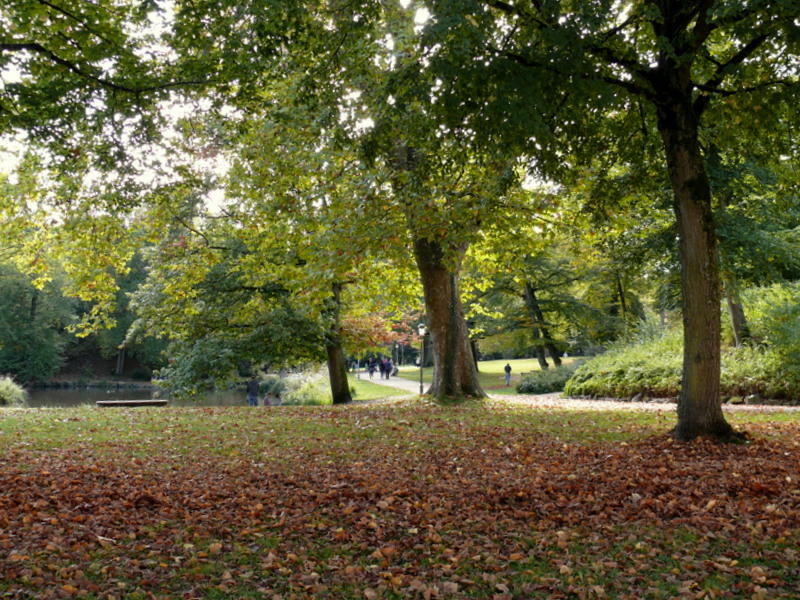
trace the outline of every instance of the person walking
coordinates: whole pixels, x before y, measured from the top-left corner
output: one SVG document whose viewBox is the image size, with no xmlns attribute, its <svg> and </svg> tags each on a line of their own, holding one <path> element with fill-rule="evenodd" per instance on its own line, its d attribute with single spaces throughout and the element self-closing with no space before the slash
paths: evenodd
<svg viewBox="0 0 800 600">
<path fill-rule="evenodd" d="M 259 382 L 254 374 L 247 383 L 246 390 L 247 388 L 247 399 L 248 405 L 253 406 L 258 406 L 259 390 Z"/>
<path fill-rule="evenodd" d="M 383 357 L 380 362 L 379 367 L 381 378 L 382 379 L 388 379 L 387 368 L 387 358 Z"/>
<path fill-rule="evenodd" d="M 506 386 L 510 386 L 512 368 L 510 364 L 511 363 L 507 363 L 504 368 L 505 376 L 505 384 Z"/>
</svg>

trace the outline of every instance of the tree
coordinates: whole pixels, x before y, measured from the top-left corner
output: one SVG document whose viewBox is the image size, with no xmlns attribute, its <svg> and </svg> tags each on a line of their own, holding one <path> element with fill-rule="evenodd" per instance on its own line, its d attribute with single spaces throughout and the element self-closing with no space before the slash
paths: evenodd
<svg viewBox="0 0 800 600">
<path fill-rule="evenodd" d="M 672 189 L 681 251 L 684 335 L 683 383 L 678 406 L 677 439 L 686 440 L 705 435 L 725 440 L 738 437 L 723 417 L 719 399 L 720 355 L 719 280 L 715 224 L 711 193 L 700 136 L 721 119 L 753 115 L 748 127 L 744 122 L 737 134 L 763 135 L 765 122 L 789 113 L 792 86 L 798 85 L 792 59 L 798 40 L 795 33 L 798 8 L 795 2 L 725 3 L 706 0 L 689 2 L 664 0 L 621 4 L 617 2 L 517 5 L 500 2 L 435 2 L 426 43 L 433 68 L 449 75 L 440 105 L 451 112 L 450 120 L 468 121 L 487 142 L 513 144 L 534 157 L 539 168 L 554 174 L 610 139 L 612 129 L 629 141 L 640 131 L 646 134 L 652 121 L 659 135 Z M 520 126 L 521 117 L 538 110 L 559 120 L 534 118 L 528 126 Z M 558 153 L 541 152 L 543 147 L 554 138 L 567 145 Z M 723 144 L 725 136 L 717 129 L 713 135 Z M 563 160 L 567 148 L 571 148 L 573 160 Z"/>
<path fill-rule="evenodd" d="M 190 85 L 194 82 L 176 80 L 160 38 L 165 25 L 162 7 L 157 3 L 120 0 L 112 6 L 80 0 L 64 0 L 56 4 L 34 0 L 10 0 L 4 4 L 0 24 L 0 66 L 4 79 L 0 92 L 0 134 L 23 133 L 30 144 L 45 144 L 53 151 L 50 159 L 66 168 L 90 155 L 95 168 L 125 168 L 123 158 L 128 156 L 126 147 L 147 141 L 158 132 L 159 112 L 153 109 L 157 102 L 168 97 L 170 88 Z"/>
<path fill-rule="evenodd" d="M 319 322 L 292 301 L 290 291 L 279 281 L 271 280 L 262 273 L 249 272 L 240 267 L 251 259 L 252 253 L 244 244 L 222 232 L 205 231 L 202 236 L 190 237 L 173 227 L 173 234 L 149 250 L 150 276 L 133 296 L 133 306 L 139 317 L 128 337 L 135 340 L 143 332 L 169 340 L 169 364 L 158 373 L 169 388 L 179 394 L 192 394 L 212 384 L 223 385 L 237 382 L 241 371 L 268 365 L 281 367 L 287 362 L 318 360 L 322 357 L 324 330 Z M 285 259 L 276 252 L 272 258 L 278 261 Z M 263 263 L 268 259 L 263 255 L 258 259 Z"/>
<path fill-rule="evenodd" d="M 436 162 L 432 155 L 427 155 L 425 169 L 420 166 L 420 152 L 402 145 L 395 148 L 390 165 L 394 168 L 393 189 L 397 197 L 396 204 L 404 213 L 412 238 L 413 252 L 420 275 L 425 299 L 427 326 L 430 336 L 434 370 L 433 382 L 427 393 L 435 398 L 484 397 L 484 393 L 477 379 L 477 373 L 461 301 L 459 278 L 462 262 L 469 246 L 469 240 L 477 229 L 477 222 L 471 210 L 459 211 L 458 205 L 466 197 L 472 197 L 468 182 L 463 188 L 458 178 L 448 174 L 444 178 L 431 181 L 435 174 L 446 173 L 453 165 L 444 161 L 439 164 L 440 172 L 431 164 Z M 469 216 L 451 220 L 459 212 Z M 464 178 L 469 181 L 470 173 Z"/>
<path fill-rule="evenodd" d="M 740 346 L 752 340 L 741 297 L 742 286 L 761 285 L 788 279 L 796 279 L 800 273 L 800 256 L 795 239 L 800 220 L 794 194 L 786 189 L 794 177 L 787 179 L 779 164 L 787 157 L 774 157 L 758 158 L 766 153 L 751 152 L 746 141 L 737 148 L 724 154 L 712 147 L 708 153 L 708 167 L 715 194 L 721 261 L 721 276 L 735 345 Z"/>
<path fill-rule="evenodd" d="M 355 157 L 361 180 L 354 195 L 329 194 L 312 191 L 315 229 L 330 224 L 337 234 L 357 233 L 332 243 L 346 269 L 353 251 L 343 245 L 364 241 L 356 247 L 386 252 L 387 240 L 402 252 L 411 249 L 422 279 L 436 369 L 431 393 L 436 396 L 483 396 L 478 383 L 459 297 L 458 268 L 469 243 L 479 229 L 480 222 L 496 210 L 509 170 L 507 158 L 491 161 L 466 153 L 459 140 L 439 141 L 435 121 L 428 119 L 422 106 L 392 106 L 392 94 L 408 85 L 432 87 L 431 81 L 398 80 L 396 66 L 418 58 L 412 13 L 399 7 L 367 2 L 344 7 L 311 3 L 287 4 L 279 20 L 256 3 L 237 4 L 220 11 L 217 3 L 193 3 L 178 6 L 175 46 L 185 52 L 186 65 L 194 73 L 207 68 L 213 71 L 219 84 L 209 96 L 236 106 L 250 116 L 277 110 L 288 116 L 294 111 L 310 109 L 315 115 L 320 142 L 331 156 L 361 147 L 362 155 Z M 375 206 L 384 207 L 370 230 L 364 229 L 364 215 L 374 215 Z M 277 97 L 272 92 L 278 84 L 288 91 Z M 242 22 L 254 24 L 252 30 L 240 27 Z M 332 283 L 339 286 L 344 280 L 334 277 Z M 202 18 L 213 10 L 214 19 Z"/>
<path fill-rule="evenodd" d="M 9 264 L 0 264 L 0 372 L 14 375 L 19 381 L 27 383 L 47 381 L 63 362 L 63 351 L 67 336 L 64 329 L 74 319 L 74 307 L 72 302 L 62 297 L 59 286 L 53 282 L 39 288 L 32 285 L 31 280 Z"/>
</svg>

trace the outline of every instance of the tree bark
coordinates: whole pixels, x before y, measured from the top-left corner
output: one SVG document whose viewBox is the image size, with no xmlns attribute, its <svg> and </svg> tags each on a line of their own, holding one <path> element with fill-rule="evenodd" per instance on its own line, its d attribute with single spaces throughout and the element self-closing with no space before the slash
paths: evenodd
<svg viewBox="0 0 800 600">
<path fill-rule="evenodd" d="M 545 348 L 541 340 L 542 335 L 538 323 L 539 321 L 537 313 L 538 303 L 535 295 L 535 291 L 531 283 L 526 281 L 524 299 L 528 314 L 532 322 L 532 333 L 534 340 L 536 357 L 541 370 L 545 370 L 549 369 L 549 365 L 546 359 Z"/>
<path fill-rule="evenodd" d="M 534 338 L 538 340 L 540 333 L 543 340 L 542 344 L 537 346 L 537 358 L 542 369 L 547 369 L 549 366 L 546 361 L 544 350 L 548 351 L 556 367 L 560 367 L 562 364 L 560 357 L 560 353 L 556 347 L 548 329 L 543 312 L 536 296 L 536 291 L 530 282 L 526 282 L 525 287 L 525 301 L 528 308 L 529 314 L 533 322 L 533 330 Z"/>
<path fill-rule="evenodd" d="M 116 368 L 115 373 L 118 376 L 122 376 L 124 373 L 124 367 L 126 355 L 126 346 L 122 345 L 119 349 Z"/>
<path fill-rule="evenodd" d="M 751 334 L 744 310 L 739 292 L 738 287 L 732 277 L 725 277 L 725 294 L 732 330 L 734 337 L 735 346 L 740 347 L 751 340 Z"/>
<path fill-rule="evenodd" d="M 344 404 L 352 402 L 352 396 L 347 375 L 347 368 L 345 356 L 341 341 L 340 313 L 342 284 L 334 283 L 332 287 L 333 293 L 330 310 L 331 318 L 331 323 L 326 340 L 327 363 L 333 404 Z"/>
<path fill-rule="evenodd" d="M 667 86 L 658 103 L 658 127 L 665 147 L 668 169 L 674 193 L 674 208 L 678 226 L 682 272 L 684 346 L 682 387 L 678 403 L 678 420 L 674 435 L 678 440 L 690 440 L 702 435 L 724 440 L 733 437 L 733 430 L 723 416 L 720 400 L 720 286 L 714 217 L 712 211 L 710 186 L 698 140 L 698 124 L 691 102 L 691 93 L 682 68 L 677 66 L 666 81 Z"/>
<path fill-rule="evenodd" d="M 430 335 L 430 351 L 428 355 L 432 357 L 434 369 L 433 380 L 427 394 L 439 399 L 460 399 L 466 397 L 486 397 L 479 383 L 467 327 L 459 295 L 458 268 L 467 248 L 466 244 L 456 250 L 455 268 L 448 268 L 444 250 L 439 242 L 419 238 L 414 240 L 414 253 L 421 277 L 425 299 L 428 331 Z"/>
</svg>

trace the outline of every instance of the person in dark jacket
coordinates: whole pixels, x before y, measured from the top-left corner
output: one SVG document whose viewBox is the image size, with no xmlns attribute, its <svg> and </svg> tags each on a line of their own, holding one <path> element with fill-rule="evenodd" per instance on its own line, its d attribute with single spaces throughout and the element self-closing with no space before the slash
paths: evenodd
<svg viewBox="0 0 800 600">
<path fill-rule="evenodd" d="M 247 383 L 246 390 L 247 388 L 247 399 L 248 405 L 253 406 L 258 406 L 259 390 L 259 382 L 254 374 Z"/>
</svg>

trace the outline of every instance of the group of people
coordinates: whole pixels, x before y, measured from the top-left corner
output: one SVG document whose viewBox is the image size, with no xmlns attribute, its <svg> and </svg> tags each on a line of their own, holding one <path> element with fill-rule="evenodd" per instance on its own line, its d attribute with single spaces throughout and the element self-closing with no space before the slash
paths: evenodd
<svg viewBox="0 0 800 600">
<path fill-rule="evenodd" d="M 259 383 L 255 374 L 247 383 L 246 387 L 247 393 L 247 403 L 251 406 L 258 406 L 260 392 L 259 387 Z M 279 406 L 283 403 L 279 392 L 268 392 L 263 399 L 263 406 Z"/>
<path fill-rule="evenodd" d="M 391 358 L 384 357 L 379 361 L 373 357 L 367 360 L 366 368 L 370 379 L 373 379 L 375 371 L 379 371 L 381 379 L 388 379 L 393 375 L 397 375 L 398 371 Z"/>
</svg>

